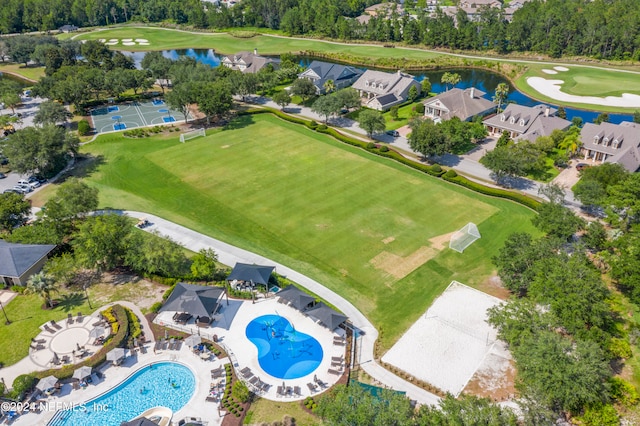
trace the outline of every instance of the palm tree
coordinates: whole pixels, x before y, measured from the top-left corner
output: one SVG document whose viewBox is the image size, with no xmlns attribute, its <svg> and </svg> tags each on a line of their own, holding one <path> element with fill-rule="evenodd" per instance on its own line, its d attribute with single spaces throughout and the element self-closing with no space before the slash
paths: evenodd
<svg viewBox="0 0 640 426">
<path fill-rule="evenodd" d="M 336 89 L 334 80 L 330 79 L 323 84 L 323 88 L 325 89 L 325 93 L 328 94 L 332 93 Z"/>
<path fill-rule="evenodd" d="M 563 140 L 559 143 L 558 148 L 565 150 L 572 158 L 578 152 L 582 145 L 582 144 L 579 138 L 579 132 L 573 131 L 569 131 Z"/>
<path fill-rule="evenodd" d="M 51 293 L 58 293 L 57 285 L 54 279 L 50 276 L 41 272 L 31 276 L 27 282 L 27 286 L 25 292 L 39 295 L 43 298 L 45 302 L 49 307 L 53 308 L 53 302 L 51 298 Z"/>
<path fill-rule="evenodd" d="M 505 83 L 501 83 L 496 87 L 495 92 L 494 101 L 498 104 L 498 108 L 497 111 L 500 112 L 501 110 L 501 105 L 503 104 L 507 97 L 509 93 L 509 86 Z"/>
<path fill-rule="evenodd" d="M 461 76 L 456 73 L 452 73 L 446 72 L 442 75 L 441 79 L 441 83 L 446 85 L 447 92 L 449 89 L 449 85 L 451 85 L 451 89 L 452 88 L 461 81 Z"/>
</svg>

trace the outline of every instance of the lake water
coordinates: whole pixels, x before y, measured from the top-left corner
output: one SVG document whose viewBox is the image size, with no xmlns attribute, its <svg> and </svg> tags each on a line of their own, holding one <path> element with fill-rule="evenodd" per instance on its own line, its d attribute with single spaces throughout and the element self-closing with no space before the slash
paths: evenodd
<svg viewBox="0 0 640 426">
<path fill-rule="evenodd" d="M 419 82 L 428 77 L 432 84 L 432 92 L 439 93 L 445 91 L 446 87 L 440 83 L 442 75 L 446 72 L 455 72 L 461 76 L 461 81 L 455 87 L 462 88 L 475 87 L 485 92 L 488 99 L 492 97 L 498 84 L 507 83 L 511 89 L 506 101 L 526 106 L 534 106 L 541 102 L 529 97 L 512 86 L 509 81 L 500 75 L 486 70 L 468 69 L 450 69 L 437 71 L 411 72 Z M 215 67 L 220 65 L 221 56 L 215 54 L 214 49 L 180 49 L 162 51 L 162 55 L 175 61 L 182 56 L 191 57 L 202 63 Z M 584 123 L 591 122 L 601 113 L 596 110 L 584 110 L 565 107 L 568 121 L 577 116 L 581 117 Z M 609 113 L 609 121 L 616 124 L 625 121 L 632 121 L 633 117 L 629 114 L 617 114 Z M 140 68 L 140 63 L 146 52 L 122 52 L 134 59 L 136 66 Z M 303 58 L 299 64 L 306 66 L 313 60 L 309 58 Z"/>
</svg>

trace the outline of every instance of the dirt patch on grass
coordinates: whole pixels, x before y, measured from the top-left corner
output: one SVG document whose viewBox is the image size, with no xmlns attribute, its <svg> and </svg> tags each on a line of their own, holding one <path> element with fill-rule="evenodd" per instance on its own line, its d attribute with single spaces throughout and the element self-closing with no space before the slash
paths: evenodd
<svg viewBox="0 0 640 426">
<path fill-rule="evenodd" d="M 503 286 L 500 278 L 494 270 L 493 274 L 477 286 L 478 290 L 482 291 L 503 300 L 507 300 L 511 295 L 510 291 Z"/>
<path fill-rule="evenodd" d="M 168 287 L 139 277 L 135 275 L 123 273 L 105 273 L 101 278 L 100 282 L 91 285 L 92 302 L 94 299 L 98 303 L 104 304 L 119 300 L 125 300 L 133 303 L 142 309 L 148 309 L 155 303 L 162 300 L 162 296 Z"/>
<path fill-rule="evenodd" d="M 391 236 L 382 240 L 382 243 L 386 245 L 387 244 L 391 243 L 391 242 L 395 241 L 395 237 Z"/>
<path fill-rule="evenodd" d="M 448 247 L 451 237 L 455 232 L 445 234 L 441 235 L 429 239 L 430 244 L 431 242 L 431 247 L 435 248 L 437 250 L 442 250 Z"/>
<path fill-rule="evenodd" d="M 376 269 L 381 270 L 389 274 L 395 278 L 400 279 L 406 276 L 413 271 L 426 262 L 437 255 L 438 251 L 432 247 L 422 246 L 414 252 L 405 257 L 402 257 L 392 253 L 385 251 L 382 252 L 369 261 Z"/>
<path fill-rule="evenodd" d="M 516 374 L 516 370 L 513 361 L 493 353 L 488 354 L 480 368 L 475 373 L 463 391 L 481 397 L 491 398 L 495 401 L 504 401 L 508 399 L 512 399 L 516 393 L 514 382 Z"/>
</svg>

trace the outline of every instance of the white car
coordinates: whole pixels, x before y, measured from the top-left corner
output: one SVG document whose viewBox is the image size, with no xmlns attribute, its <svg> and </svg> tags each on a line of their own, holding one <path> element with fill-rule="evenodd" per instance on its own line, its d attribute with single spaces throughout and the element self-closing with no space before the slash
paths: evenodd
<svg viewBox="0 0 640 426">
<path fill-rule="evenodd" d="M 22 185 L 30 187 L 32 189 L 34 189 L 40 187 L 41 185 L 40 183 L 36 181 L 30 182 L 28 180 L 22 179 L 18 181 L 18 185 Z"/>
<path fill-rule="evenodd" d="M 32 189 L 30 186 L 26 185 L 18 185 L 20 184 L 16 185 L 11 189 L 19 193 L 26 194 L 32 191 Z"/>
</svg>

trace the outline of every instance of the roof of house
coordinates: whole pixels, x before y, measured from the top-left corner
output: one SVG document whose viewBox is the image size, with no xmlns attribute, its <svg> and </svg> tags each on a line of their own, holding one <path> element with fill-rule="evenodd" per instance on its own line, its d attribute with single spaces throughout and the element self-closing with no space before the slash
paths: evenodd
<svg viewBox="0 0 640 426">
<path fill-rule="evenodd" d="M 396 73 L 392 73 L 370 70 L 366 70 L 352 86 L 353 88 L 377 95 L 384 95 L 394 93 L 398 95 L 408 88 L 412 84 L 415 82 L 413 76 L 397 71 Z"/>
<path fill-rule="evenodd" d="M 160 310 L 160 312 L 168 311 L 181 312 L 186 312 L 195 316 L 211 316 L 216 310 L 218 304 L 218 300 L 225 290 L 221 287 L 203 286 L 183 283 L 181 282 L 177 284 L 165 303 Z"/>
<path fill-rule="evenodd" d="M 556 116 L 549 116 L 539 115 L 534 121 L 525 134 L 519 136 L 515 140 L 526 140 L 533 142 L 542 136 L 549 136 L 555 129 L 564 130 L 570 127 L 572 123 L 569 121 Z"/>
<path fill-rule="evenodd" d="M 290 285 L 279 291 L 276 295 L 279 299 L 281 299 L 285 301 L 289 304 L 297 309 L 302 311 L 309 305 L 315 301 L 315 298 L 304 292 L 293 285 Z"/>
<path fill-rule="evenodd" d="M 634 173 L 640 166 L 640 124 L 626 121 L 619 124 L 605 122 L 598 124 L 589 123 L 585 124 L 581 131 L 580 137 L 584 148 L 608 154 L 607 162 L 619 163 L 629 171 Z"/>
<path fill-rule="evenodd" d="M 242 71 L 246 73 L 255 73 L 268 64 L 279 64 L 280 60 L 279 59 L 263 57 L 251 52 L 245 51 L 223 57 L 223 61 L 232 64 L 232 69 L 239 69 L 238 64 L 243 62 L 246 68 Z"/>
<path fill-rule="evenodd" d="M 372 16 L 365 14 L 363 14 L 355 18 L 360 24 L 366 24 L 370 21 L 371 17 Z"/>
<path fill-rule="evenodd" d="M 444 106 L 448 112 L 441 116 L 443 120 L 449 119 L 453 117 L 457 117 L 464 121 L 479 114 L 495 109 L 497 105 L 491 101 L 483 97 L 486 93 L 472 87 L 465 89 L 454 88 L 422 102 L 426 106 L 431 106 L 440 109 Z"/>
<path fill-rule="evenodd" d="M 52 245 L 24 244 L 9 243 L 0 239 L 0 276 L 17 278 L 21 276 L 37 263 L 41 259 L 50 253 L 56 246 Z"/>
<path fill-rule="evenodd" d="M 364 71 L 354 67 L 314 60 L 305 71 L 298 75 L 302 78 L 309 77 L 314 81 L 314 85 L 321 91 L 323 91 L 325 82 L 332 79 L 336 83 L 343 81 L 348 81 L 354 79 L 363 74 Z"/>
<path fill-rule="evenodd" d="M 349 318 L 329 307 L 322 302 L 320 302 L 312 308 L 305 312 L 305 314 L 317 320 L 331 330 L 333 330 Z"/>
<path fill-rule="evenodd" d="M 526 133 L 533 124 L 536 118 L 541 115 L 554 116 L 557 110 L 546 105 L 540 104 L 533 107 L 529 107 L 515 104 L 508 104 L 503 112 L 490 117 L 482 121 L 486 125 L 496 127 L 522 134 Z"/>
<path fill-rule="evenodd" d="M 252 264 L 236 263 L 233 269 L 227 279 L 229 281 L 236 280 L 245 281 L 249 281 L 255 284 L 267 284 L 272 273 L 275 267 Z"/>
</svg>

